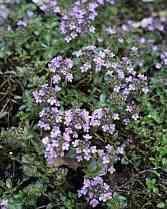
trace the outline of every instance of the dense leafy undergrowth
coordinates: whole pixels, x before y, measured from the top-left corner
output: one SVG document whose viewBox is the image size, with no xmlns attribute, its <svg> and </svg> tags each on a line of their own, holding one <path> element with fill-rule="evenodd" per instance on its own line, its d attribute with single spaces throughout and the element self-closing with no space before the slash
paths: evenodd
<svg viewBox="0 0 167 209">
<path fill-rule="evenodd" d="M 73 6 L 75 1 L 66 0 L 54 1 L 38 1 L 23 0 L 21 1 L 0 1 L 0 123 L 0 149 L 1 153 L 0 162 L 0 208 L 19 209 L 86 209 L 94 207 L 98 209 L 146 209 L 167 208 L 167 72 L 167 0 L 115 1 L 94 1 L 90 8 L 86 5 L 88 1 Z M 57 136 L 56 146 L 53 134 Z M 61 137 L 57 134 L 61 131 Z M 84 127 L 88 123 L 88 127 Z"/>
</svg>

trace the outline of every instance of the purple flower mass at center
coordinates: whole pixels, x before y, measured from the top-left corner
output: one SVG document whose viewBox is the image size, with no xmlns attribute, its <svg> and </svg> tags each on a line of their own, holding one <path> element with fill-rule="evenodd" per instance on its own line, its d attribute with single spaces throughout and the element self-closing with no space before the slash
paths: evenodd
<svg viewBox="0 0 167 209">
<path fill-rule="evenodd" d="M 95 135 L 99 131 L 106 135 L 113 137 L 117 137 L 119 133 L 117 126 L 118 121 L 125 126 L 132 120 L 137 120 L 138 116 L 138 111 L 135 103 L 133 99 L 133 95 L 139 95 L 147 92 L 147 78 L 142 74 L 136 72 L 135 70 L 136 66 L 126 57 L 118 59 L 110 49 L 97 48 L 96 46 L 87 46 L 73 53 L 72 58 L 66 58 L 59 56 L 53 58 L 49 64 L 50 79 L 48 84 L 44 84 L 41 88 L 33 93 L 36 103 L 41 105 L 42 109 L 39 115 L 40 119 L 38 125 L 41 130 L 42 130 L 44 138 L 42 139 L 45 149 L 45 156 L 49 164 L 53 165 L 56 160 L 63 158 L 68 158 L 71 154 L 73 159 L 77 161 L 82 166 L 87 162 L 89 163 L 94 161 L 97 162 L 101 169 L 98 176 L 94 178 L 86 177 L 83 183 L 83 188 L 78 192 L 79 196 L 85 195 L 88 202 L 94 207 L 100 202 L 104 202 L 108 199 L 112 198 L 112 189 L 103 180 L 102 176 L 104 176 L 108 173 L 112 174 L 114 171 L 114 163 L 118 158 L 119 154 L 123 154 L 124 150 L 123 145 L 121 145 L 116 148 L 107 143 L 103 149 L 99 148 Z M 85 76 L 92 74 L 94 75 L 102 73 L 107 85 L 112 87 L 108 93 L 107 98 L 109 102 L 113 103 L 114 107 L 103 107 L 95 109 L 91 111 L 84 108 L 74 107 L 67 109 L 62 106 L 59 97 L 61 91 L 76 80 L 75 75 L 77 71 L 78 71 Z M 115 98 L 119 98 L 121 102 L 120 104 L 114 104 Z M 112 84 L 114 80 L 114 85 Z"/>
</svg>

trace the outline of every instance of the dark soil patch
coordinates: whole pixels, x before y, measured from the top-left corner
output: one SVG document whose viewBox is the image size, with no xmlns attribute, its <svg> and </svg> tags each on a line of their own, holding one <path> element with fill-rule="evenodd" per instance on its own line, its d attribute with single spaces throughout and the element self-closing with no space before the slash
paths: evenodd
<svg viewBox="0 0 167 209">
<path fill-rule="evenodd" d="M 7 127 L 12 126 L 10 125 L 15 126 L 17 123 L 16 114 L 20 105 L 21 100 L 23 91 L 23 88 L 21 83 L 17 77 L 16 76 L 14 72 L 10 71 L 9 72 L 1 73 L 0 76 L 0 127 L 6 128 Z"/>
</svg>

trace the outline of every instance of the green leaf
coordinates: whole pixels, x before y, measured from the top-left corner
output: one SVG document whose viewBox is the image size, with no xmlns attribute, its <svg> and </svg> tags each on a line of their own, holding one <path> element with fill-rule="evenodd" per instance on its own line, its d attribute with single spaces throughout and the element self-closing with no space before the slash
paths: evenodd
<svg viewBox="0 0 167 209">
<path fill-rule="evenodd" d="M 85 170 L 85 172 L 86 176 L 91 177 L 98 176 L 96 175 L 101 175 L 105 174 L 104 170 L 103 170 L 101 165 L 100 162 L 99 162 L 95 160 L 91 160 L 87 166 Z"/>
<path fill-rule="evenodd" d="M 163 202 L 161 202 L 157 204 L 157 208 L 165 208 L 165 203 Z"/>
<path fill-rule="evenodd" d="M 4 118 L 8 113 L 9 112 L 0 112 L 0 119 Z"/>
</svg>

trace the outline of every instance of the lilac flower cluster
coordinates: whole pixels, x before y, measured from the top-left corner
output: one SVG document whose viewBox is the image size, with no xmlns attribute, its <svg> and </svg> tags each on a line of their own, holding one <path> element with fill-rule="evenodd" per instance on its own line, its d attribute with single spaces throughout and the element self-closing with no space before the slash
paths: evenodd
<svg viewBox="0 0 167 209">
<path fill-rule="evenodd" d="M 112 198 L 112 190 L 111 190 L 109 185 L 102 180 L 104 179 L 98 176 L 94 178 L 86 178 L 85 177 L 83 186 L 78 192 L 79 197 L 84 196 L 86 196 L 86 199 L 92 207 L 96 207 L 100 202 L 106 202 L 107 200 Z"/>
<path fill-rule="evenodd" d="M 157 31 L 155 30 L 163 32 L 167 30 L 167 18 L 165 17 L 155 17 L 151 16 L 146 18 L 145 18 L 138 22 L 133 22 L 132 20 L 131 24 L 133 28 L 138 28 L 140 27 L 146 30 L 151 31 Z"/>
<path fill-rule="evenodd" d="M 124 110 L 128 112 L 128 114 L 135 114 L 135 106 L 133 100 L 129 101 L 129 98 L 135 97 L 136 93 L 138 96 L 141 92 L 148 93 L 147 82 L 146 83 L 147 78 L 143 74 L 137 73 L 135 69 L 138 65 L 138 63 L 133 62 L 127 57 L 123 57 L 119 59 L 111 50 L 107 49 L 101 49 L 94 46 L 89 46 L 83 48 L 83 49 L 73 53 L 81 62 L 80 66 L 80 70 L 82 73 L 95 72 L 93 73 L 104 72 L 104 80 L 111 86 L 110 91 L 110 95 L 108 95 L 109 99 L 112 103 L 117 102 L 117 106 L 119 101 L 120 106 L 122 106 Z M 117 112 L 113 117 L 114 120 L 119 120 L 120 117 Z"/>
<path fill-rule="evenodd" d="M 161 17 L 155 16 L 150 16 L 150 17 L 142 19 L 141 21 L 137 22 L 130 20 L 123 24 L 118 26 L 110 27 L 105 27 L 105 31 L 107 35 L 108 35 L 112 38 L 116 38 L 117 39 L 119 44 L 122 45 L 126 43 L 126 38 L 133 33 L 133 48 L 132 46 L 131 48 L 132 42 L 130 46 L 126 48 L 126 51 L 131 51 L 131 54 L 127 54 L 130 59 L 134 59 L 135 56 L 135 58 L 134 62 L 139 64 L 141 66 L 140 67 L 144 66 L 144 59 L 143 55 L 150 54 L 154 57 L 154 59 L 151 64 L 152 67 L 153 62 L 156 69 L 160 69 L 167 66 L 167 57 L 166 48 L 165 50 L 163 44 L 157 44 L 156 37 L 162 36 L 166 34 L 167 30 L 167 19 L 165 16 Z M 152 34 L 154 31 L 155 38 L 146 35 L 151 31 Z"/>
<path fill-rule="evenodd" d="M 65 36 L 65 40 L 68 42 L 77 37 L 78 35 L 83 34 L 89 32 L 94 32 L 95 30 L 94 26 L 92 25 L 92 21 L 95 19 L 98 14 L 97 11 L 99 8 L 100 7 L 107 3 L 109 3 L 113 4 L 115 2 L 112 0 L 77 0 L 67 12 L 63 16 L 61 20 L 60 30 Z"/>
<path fill-rule="evenodd" d="M 143 18 L 143 19 L 139 21 L 129 20 L 128 21 L 124 23 L 119 26 L 109 26 L 105 29 L 107 33 L 111 35 L 116 34 L 120 34 L 130 32 L 132 32 L 137 29 L 142 29 L 142 30 L 154 32 L 157 31 L 164 33 L 167 31 L 167 18 L 165 16 L 161 17 L 157 16 L 151 16 L 149 17 Z"/>
<path fill-rule="evenodd" d="M 115 125 L 111 121 L 104 125 L 104 123 L 100 120 L 104 119 L 104 115 L 102 115 L 102 109 L 98 109 L 93 112 L 92 115 L 87 111 L 83 109 L 72 109 L 64 111 L 59 110 L 57 106 L 48 107 L 44 108 L 40 113 L 40 120 L 38 124 L 39 128 L 45 132 L 51 132 L 45 136 L 42 140 L 45 147 L 45 156 L 47 159 L 49 164 L 53 164 L 56 159 L 66 157 L 69 151 L 73 150 L 73 156 L 79 163 L 85 160 L 88 161 L 95 158 L 101 159 L 99 162 L 102 166 L 105 173 L 108 172 L 112 173 L 113 167 L 113 158 L 116 159 L 116 153 L 114 149 L 109 145 L 107 145 L 105 150 L 97 149 L 96 145 L 92 145 L 91 141 L 93 137 L 91 134 L 94 128 L 100 128 L 100 124 L 102 127 L 102 129 L 110 134 L 114 134 L 115 130 Z M 95 117 L 98 113 L 99 117 Z M 41 99 L 38 99 L 37 102 Z M 34 95 L 36 96 L 36 92 Z"/>
<path fill-rule="evenodd" d="M 73 61 L 71 59 L 67 58 L 63 59 L 63 57 L 61 56 L 57 56 L 59 57 L 56 57 L 50 62 L 49 67 L 51 73 L 55 73 L 54 74 L 52 78 L 52 79 L 53 84 L 57 84 L 62 80 L 60 79 L 64 79 L 68 82 L 71 82 L 73 78 L 73 76 L 71 70 L 73 66 Z"/>
<path fill-rule="evenodd" d="M 165 52 L 162 52 L 161 57 L 160 55 L 161 61 L 161 63 L 166 66 L 167 66 L 167 51 L 163 51 Z"/>
<path fill-rule="evenodd" d="M 157 69 L 161 69 L 163 67 L 167 67 L 167 51 L 164 51 L 160 53 L 160 62 L 158 62 L 155 64 L 155 68 Z"/>
<path fill-rule="evenodd" d="M 104 182 L 101 176 L 107 175 L 108 171 L 111 175 L 114 171 L 114 162 L 118 159 L 118 155 L 124 153 L 124 148 L 123 146 L 116 148 L 108 144 L 99 149 L 96 134 L 100 130 L 104 136 L 107 135 L 111 137 L 115 137 L 120 133 L 116 126 L 117 122 L 123 123 L 125 126 L 132 119 L 136 120 L 138 117 L 137 108 L 132 98 L 138 95 L 142 92 L 147 92 L 147 78 L 142 74 L 135 72 L 135 65 L 126 57 L 119 59 L 108 49 L 98 48 L 94 46 L 89 46 L 83 48 L 80 50 L 73 53 L 73 58 L 71 59 L 58 56 L 51 60 L 49 64 L 50 79 L 48 84 L 43 85 L 39 90 L 33 92 L 36 103 L 43 107 L 42 111 L 39 114 L 40 119 L 37 126 L 42 130 L 43 139 L 42 139 L 45 149 L 45 156 L 48 162 L 48 164 L 53 165 L 56 160 L 71 158 L 77 161 L 83 167 L 88 163 L 95 161 L 100 169 L 95 178 L 91 178 L 85 179 L 83 188 L 79 192 L 80 196 L 85 195 L 89 203 L 94 207 L 100 202 L 104 202 L 112 196 L 111 188 Z M 94 110 L 88 110 L 81 108 L 64 109 L 59 98 L 60 91 L 69 83 L 71 83 L 76 80 L 75 75 L 79 69 L 79 73 L 86 75 L 102 73 L 105 81 L 110 88 L 110 92 L 107 96 L 109 101 L 114 105 L 115 109 L 108 107 L 95 108 Z"/>
<path fill-rule="evenodd" d="M 0 200 L 0 209 L 8 209 L 8 201 L 3 199 L 4 200 Z"/>
<path fill-rule="evenodd" d="M 47 12 L 54 14 L 54 15 L 60 13 L 61 11 L 61 10 L 58 4 L 57 0 L 32 0 L 34 3 L 38 5 L 40 9 L 46 13 L 49 13 Z"/>
<path fill-rule="evenodd" d="M 8 17 L 10 13 L 11 7 L 15 6 L 15 4 L 19 4 L 20 2 L 20 0 L 0 0 L 0 26 L 4 25 L 4 24 L 8 18 Z"/>
<path fill-rule="evenodd" d="M 2 6 L 0 3 L 0 26 L 2 23 L 3 25 L 6 19 L 7 19 L 9 14 L 9 10 L 6 6 L 2 4 Z"/>
</svg>

